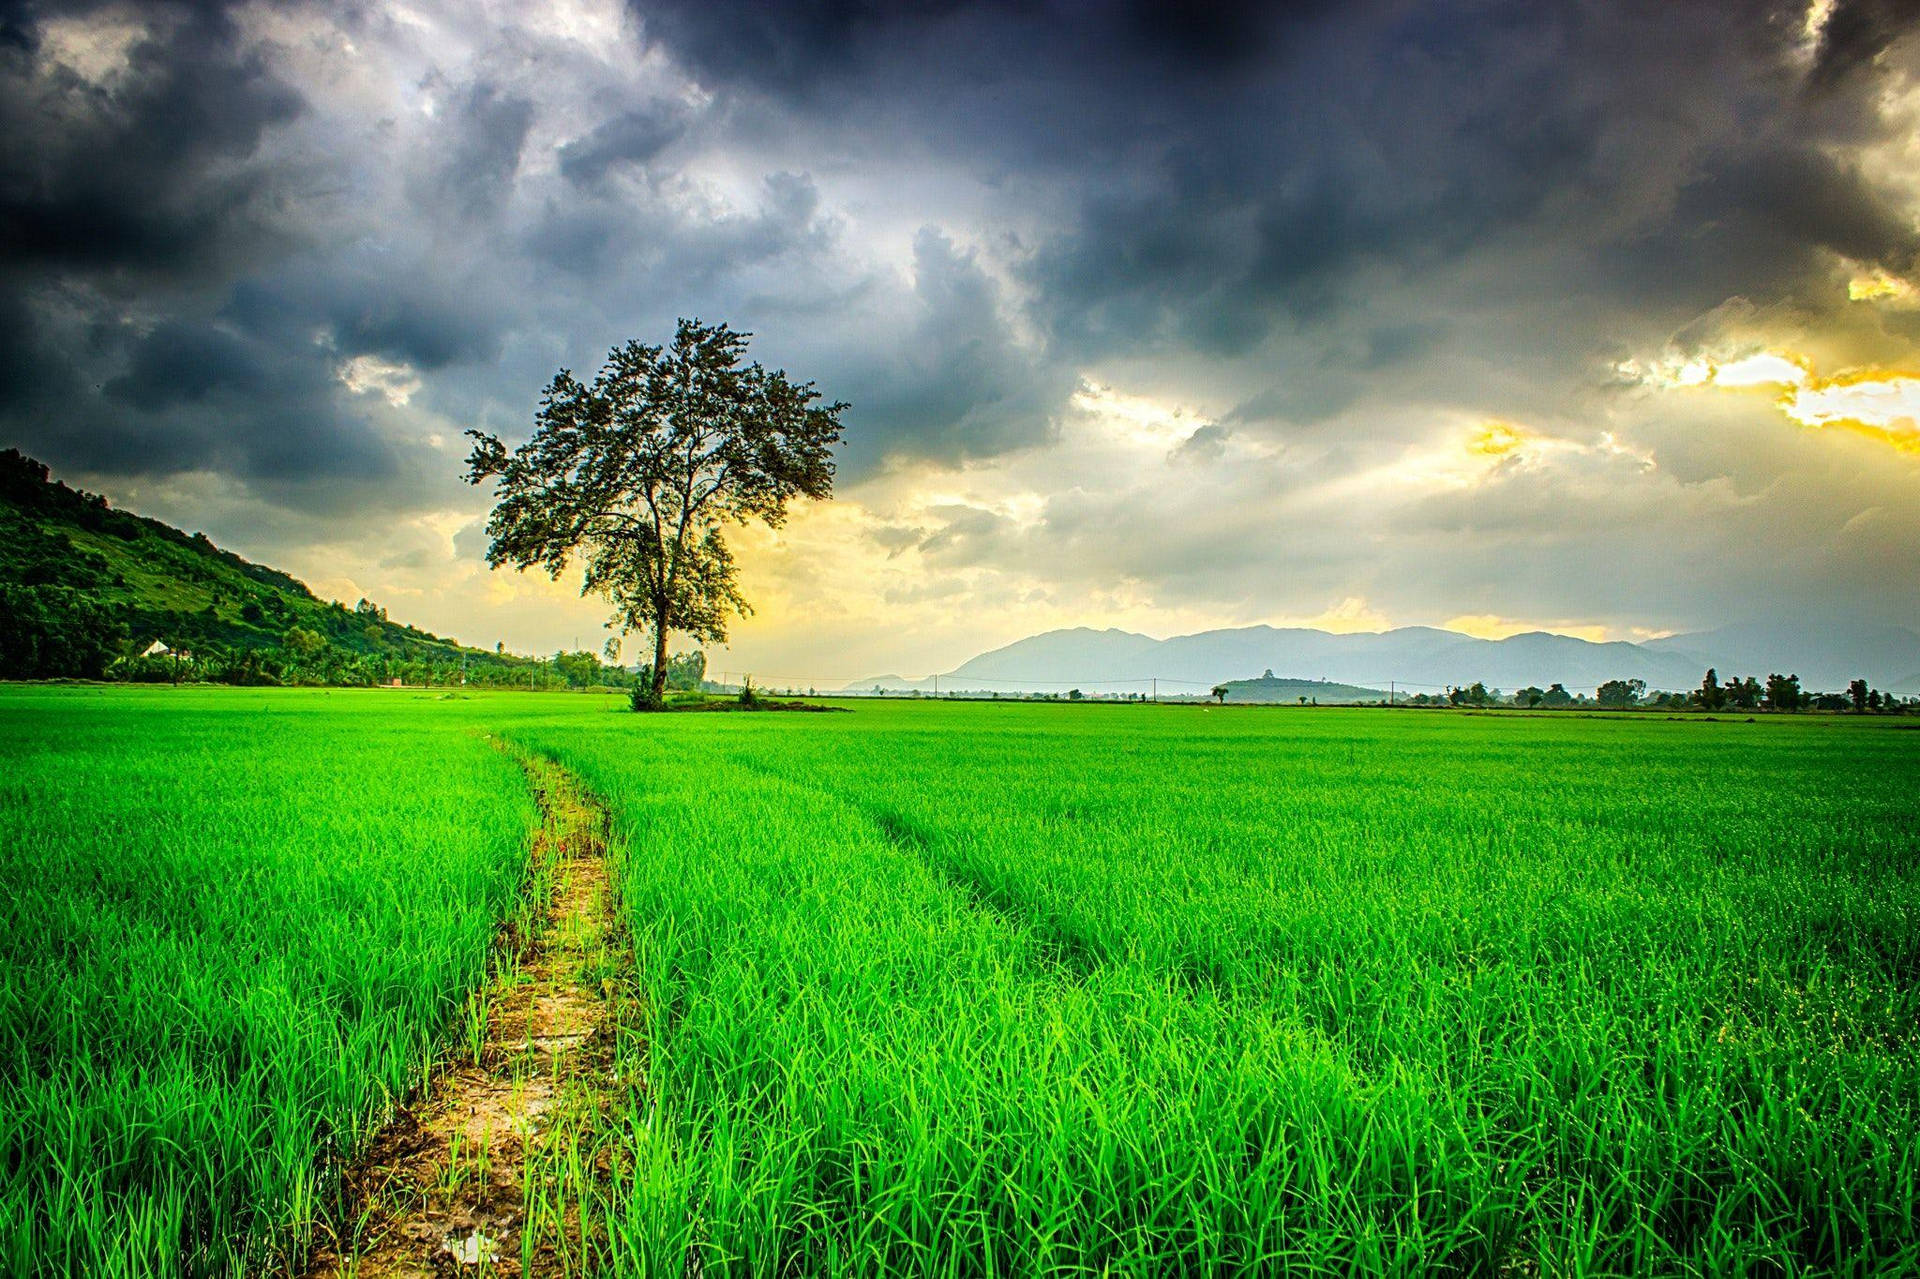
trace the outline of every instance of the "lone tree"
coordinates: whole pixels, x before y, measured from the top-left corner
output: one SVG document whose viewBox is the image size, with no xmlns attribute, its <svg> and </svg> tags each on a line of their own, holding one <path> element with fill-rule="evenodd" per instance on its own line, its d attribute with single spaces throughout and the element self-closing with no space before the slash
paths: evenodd
<svg viewBox="0 0 1920 1279">
<path fill-rule="evenodd" d="M 487 525 L 490 566 L 543 567 L 556 579 L 577 556 L 586 570 L 582 592 L 598 594 L 614 605 L 611 624 L 623 634 L 651 629 L 655 648 L 645 705 L 661 707 L 670 670 L 667 637 L 677 631 L 704 642 L 724 642 L 728 617 L 752 611 L 737 587 L 735 562 L 722 536 L 723 527 L 756 521 L 779 527 L 790 499 L 830 497 L 834 470 L 831 448 L 841 437 L 842 402 L 823 403 L 814 386 L 742 361 L 750 334 L 683 319 L 668 347 L 629 342 L 614 349 L 590 386 L 562 368 L 545 391 L 532 438 L 511 453 L 498 438 L 475 430 L 466 479 L 473 484 L 496 481 L 496 501 Z"/>
</svg>

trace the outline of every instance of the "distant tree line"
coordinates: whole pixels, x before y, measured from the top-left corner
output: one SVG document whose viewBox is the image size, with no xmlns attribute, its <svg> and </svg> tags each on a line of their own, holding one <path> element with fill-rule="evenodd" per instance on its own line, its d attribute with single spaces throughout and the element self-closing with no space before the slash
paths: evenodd
<svg viewBox="0 0 1920 1279">
<path fill-rule="evenodd" d="M 1614 679 L 1600 685 L 1592 697 L 1571 693 L 1560 682 L 1543 689 L 1532 685 L 1508 695 L 1479 681 L 1469 686 L 1450 687 L 1442 694 L 1415 694 L 1403 703 L 1410 706 L 1509 707 L 1524 709 L 1572 709 L 1763 710 L 1781 712 L 1813 710 L 1900 714 L 1913 704 L 1895 695 L 1870 688 L 1866 679 L 1853 679 L 1845 694 L 1804 692 L 1797 674 L 1769 673 L 1764 682 L 1753 676 L 1720 680 L 1717 671 L 1709 667 L 1699 688 L 1684 692 L 1656 692 L 1649 697 L 1643 679 Z"/>
</svg>

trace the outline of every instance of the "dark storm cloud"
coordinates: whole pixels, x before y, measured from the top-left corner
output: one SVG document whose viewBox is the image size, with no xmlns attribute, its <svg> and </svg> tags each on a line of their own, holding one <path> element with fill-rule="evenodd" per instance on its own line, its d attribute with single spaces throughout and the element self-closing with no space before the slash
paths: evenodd
<svg viewBox="0 0 1920 1279">
<path fill-rule="evenodd" d="M 596 183 L 615 167 L 650 163 L 687 130 L 687 111 L 678 104 L 656 102 L 619 114 L 597 125 L 590 132 L 563 145 L 559 152 L 560 171 L 570 181 L 583 186 Z"/>
<path fill-rule="evenodd" d="M 1133 3 L 667 0 L 630 5 L 622 36 L 553 36 L 533 8 L 505 20 L 423 2 L 401 19 L 308 5 L 0 6 L 0 439 L 112 476 L 209 468 L 289 495 L 351 477 L 410 501 L 419 479 L 380 423 L 380 395 L 345 384 L 354 360 L 379 359 L 422 384 L 408 411 L 416 434 L 525 422 L 554 366 L 589 367 L 624 337 L 659 338 L 679 313 L 726 319 L 756 332 L 755 352 L 853 402 L 844 476 L 855 481 L 890 462 L 985 460 L 1050 443 L 1081 374 L 1148 362 L 1173 394 L 1233 408 L 1177 449 L 1183 463 L 1218 461 L 1231 442 L 1345 430 L 1359 413 L 1397 403 L 1573 416 L 1592 397 L 1595 365 L 1659 341 L 1737 295 L 1817 319 L 1831 309 L 1836 257 L 1908 276 L 1920 247 L 1911 212 L 1859 152 L 1887 135 L 1878 100 L 1891 66 L 1913 56 L 1909 0 L 1840 0 L 1812 37 L 1803 3 Z M 108 75 L 60 63 L 57 23 L 140 24 Z M 1002 545 L 980 528 L 953 537 L 973 548 Z"/>
<path fill-rule="evenodd" d="M 92 84 L 65 68 L 50 71 L 41 64 L 39 23 L 53 16 L 85 16 L 105 5 L 22 5 L 1 25 L 15 36 L 0 49 L 0 248 L 9 271 L 37 265 L 55 269 L 129 271 L 140 274 L 218 270 L 237 256 L 259 252 L 279 238 L 280 219 L 275 200 L 278 174 L 245 164 L 266 131 L 295 117 L 303 102 L 260 55 L 238 49 L 233 27 L 221 5 L 156 5 L 148 11 L 156 22 L 126 51 L 127 66 L 110 87 Z"/>
<path fill-rule="evenodd" d="M 1650 291 L 1655 329 L 1742 291 L 1787 294 L 1824 268 L 1823 252 L 1912 270 L 1913 228 L 1892 197 L 1833 152 L 1876 131 L 1872 64 L 1912 22 L 1913 4 L 1842 0 L 1806 63 L 1805 5 L 1753 0 L 1716 5 L 1562 4 L 1282 6 L 753 4 L 668 2 L 634 7 L 646 28 L 707 81 L 788 117 L 857 122 L 873 136 L 935 146 L 998 182 L 1044 193 L 1062 210 L 1018 265 L 1054 358 L 1093 361 L 1155 350 L 1243 358 L 1268 343 L 1337 329 L 1427 331 L 1448 316 L 1373 317 L 1355 275 L 1373 270 L 1401 289 L 1474 258 L 1557 252 L 1540 290 Z M 1567 332 L 1554 350 L 1529 314 L 1505 300 L 1481 337 L 1519 343 L 1566 374 L 1596 334 Z M 1418 352 L 1342 339 L 1354 376 L 1414 359 Z M 1817 81 L 1824 104 L 1803 113 L 1799 96 Z"/>
<path fill-rule="evenodd" d="M 210 317 L 206 300 L 298 244 L 303 232 L 287 201 L 307 177 L 300 166 L 262 164 L 257 153 L 265 136 L 299 117 L 306 104 L 260 50 L 246 48 L 224 5 L 159 3 L 134 12 L 146 23 L 125 45 L 124 64 L 99 83 L 49 59 L 48 23 L 121 16 L 105 5 L 43 4 L 15 9 L 8 26 L 20 36 L 0 56 L 0 417 L 7 436 L 68 466 L 124 476 L 206 468 L 257 481 L 302 474 L 377 475 L 386 469 L 385 448 L 332 402 L 329 370 L 313 358 L 311 341 L 281 342 L 270 332 L 247 332 Z"/>
<path fill-rule="evenodd" d="M 267 394 L 273 389 L 273 379 L 259 349 L 232 331 L 209 325 L 192 325 L 172 319 L 155 328 L 135 344 L 124 373 L 104 385 L 105 396 L 141 410 L 155 410 L 204 401 L 210 394 L 225 393 L 246 397 Z"/>
<path fill-rule="evenodd" d="M 499 353 L 502 325 L 513 318 L 509 300 L 494 294 L 486 282 L 429 262 L 391 263 L 380 253 L 346 252 L 319 262 L 301 262 L 237 285 L 220 311 L 226 319 L 255 333 L 270 334 L 286 349 L 307 348 L 316 364 L 370 353 L 426 370 L 487 362 Z"/>
<path fill-rule="evenodd" d="M 534 119 L 534 103 L 486 82 L 468 85 L 459 95 L 446 132 L 446 157 L 417 199 L 422 211 L 453 211 L 471 219 L 496 216 L 509 195 L 520 166 L 522 150 Z"/>
<path fill-rule="evenodd" d="M 1920 4 L 1912 0 L 1837 0 L 1821 31 L 1814 67 L 1808 78 L 1808 87 L 1816 93 L 1828 90 L 1874 60 L 1920 19 Z"/>
<path fill-rule="evenodd" d="M 87 331 L 61 331 L 41 345 L 44 362 L 13 403 L 26 447 L 56 453 L 67 466 L 110 475 L 161 475 L 207 469 L 253 484 L 284 488 L 315 476 L 369 483 L 393 474 L 395 458 L 365 417 L 335 395 L 333 365 L 299 345 L 282 344 L 271 331 L 251 331 L 215 317 L 197 319 L 175 316 L 144 330 L 94 325 Z M 326 493 L 315 492 L 304 505 L 329 502 Z"/>
<path fill-rule="evenodd" d="M 1336 8 L 1331 0 L 1184 2 L 1174 3 L 1061 4 L 1038 0 L 909 0 L 794 0 L 763 5 L 752 0 L 644 0 L 631 8 L 647 29 L 704 77 L 791 99 L 856 97 L 914 67 L 931 78 L 992 84 L 1046 65 L 1061 78 L 1090 84 L 1115 71 L 1152 71 L 1183 76 L 1213 75 L 1253 67 L 1282 46 L 1291 30 Z"/>
<path fill-rule="evenodd" d="M 1825 286 L 1830 254 L 1905 275 L 1915 270 L 1920 233 L 1888 195 L 1848 162 L 1820 150 L 1812 141 L 1793 141 L 1728 157 L 1679 191 L 1671 217 L 1635 236 L 1599 246 L 1593 287 L 1642 307 L 1670 307 L 1674 313 L 1700 312 L 1735 294 L 1780 299 L 1798 297 L 1810 286 Z"/>
<path fill-rule="evenodd" d="M 914 286 L 917 314 L 905 340 L 891 344 L 890 360 L 855 362 L 842 393 L 854 404 L 848 422 L 857 447 L 862 425 L 879 432 L 889 450 L 945 460 L 987 456 L 1037 442 L 1075 384 L 1071 370 L 1042 363 L 1011 339 L 999 290 L 971 253 L 958 249 L 947 235 L 934 228 L 922 228 L 914 239 Z"/>
</svg>

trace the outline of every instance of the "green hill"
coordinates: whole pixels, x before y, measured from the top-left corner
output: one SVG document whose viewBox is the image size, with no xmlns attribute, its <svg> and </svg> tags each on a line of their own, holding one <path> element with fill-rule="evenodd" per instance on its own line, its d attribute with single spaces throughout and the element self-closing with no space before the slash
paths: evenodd
<svg viewBox="0 0 1920 1279">
<path fill-rule="evenodd" d="M 411 684 L 466 672 L 470 682 L 524 681 L 531 660 L 473 648 L 388 619 L 385 610 L 363 599 L 355 607 L 320 600 L 297 578 L 221 549 L 201 533 L 189 534 L 162 522 L 112 508 L 105 499 L 51 479 L 48 467 L 10 448 L 0 453 L 0 677 L 212 678 L 241 683 L 276 682 L 374 683 L 400 677 Z M 164 655 L 141 656 L 157 641 L 171 651 Z"/>
<path fill-rule="evenodd" d="M 1261 678 L 1227 681 L 1222 685 L 1227 691 L 1224 701 L 1236 703 L 1295 703 L 1306 702 L 1328 705 L 1387 701 L 1388 691 L 1326 681 L 1276 677 L 1269 672 Z"/>
</svg>

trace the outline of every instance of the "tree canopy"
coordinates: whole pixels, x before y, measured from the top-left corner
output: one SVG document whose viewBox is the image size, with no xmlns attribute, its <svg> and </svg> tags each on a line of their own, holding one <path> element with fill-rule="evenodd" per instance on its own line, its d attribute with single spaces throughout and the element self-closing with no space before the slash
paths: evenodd
<svg viewBox="0 0 1920 1279">
<path fill-rule="evenodd" d="M 735 563 L 721 530 L 756 520 L 777 528 L 791 499 L 830 497 L 843 402 L 824 403 L 814 386 L 743 361 L 750 334 L 683 318 L 671 343 L 663 347 L 631 341 L 615 349 L 590 385 L 563 368 L 544 392 L 533 437 L 512 452 L 495 436 L 473 430 L 467 477 L 470 483 L 496 482 L 496 502 L 487 527 L 491 566 L 540 567 L 556 578 L 577 558 L 584 567 L 583 593 L 599 594 L 614 607 L 610 624 L 622 633 L 650 629 L 654 639 L 649 705 L 664 701 L 668 636 L 676 631 L 702 641 L 724 642 L 729 617 L 751 611 L 738 588 Z"/>
</svg>

